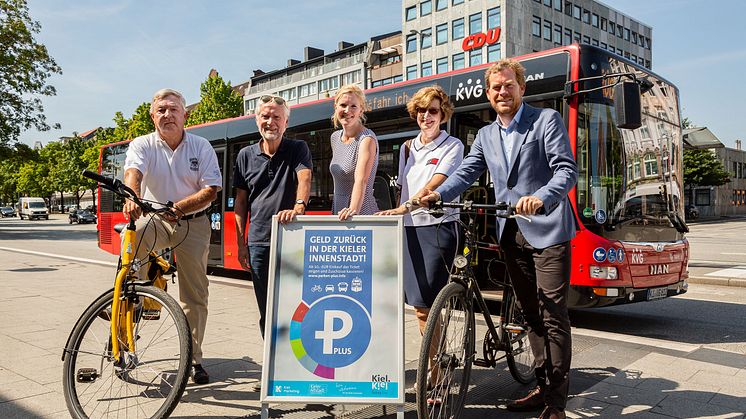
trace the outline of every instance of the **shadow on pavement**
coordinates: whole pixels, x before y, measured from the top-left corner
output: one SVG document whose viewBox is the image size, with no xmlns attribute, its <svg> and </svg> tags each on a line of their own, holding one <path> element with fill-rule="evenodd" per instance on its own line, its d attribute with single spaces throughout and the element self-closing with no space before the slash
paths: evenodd
<svg viewBox="0 0 746 419">
<path fill-rule="evenodd" d="M 80 240 L 97 241 L 97 231 L 95 225 L 89 227 L 82 231 L 77 224 L 70 226 L 58 222 L 42 220 L 34 221 L 18 220 L 11 223 L 0 223 L 0 240 L 6 241 L 19 241 L 42 240 L 58 241 L 62 240 L 67 241 L 76 241 Z M 64 230 L 64 234 L 60 234 L 59 230 Z"/>
<path fill-rule="evenodd" d="M 667 299 L 648 303 L 640 303 L 602 308 L 570 310 L 572 326 L 601 331 L 694 344 L 712 344 L 737 343 L 746 341 L 746 328 L 739 328 L 720 319 L 732 319 L 736 321 L 743 321 L 743 304 L 676 298 Z M 692 333 L 692 330 L 706 330 L 707 334 L 699 333 Z"/>
</svg>

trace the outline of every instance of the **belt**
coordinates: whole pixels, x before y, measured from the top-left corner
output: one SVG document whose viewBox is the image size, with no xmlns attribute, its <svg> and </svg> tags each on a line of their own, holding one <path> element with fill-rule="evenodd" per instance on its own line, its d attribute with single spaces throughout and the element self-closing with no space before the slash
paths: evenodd
<svg viewBox="0 0 746 419">
<path fill-rule="evenodd" d="M 207 214 L 207 209 L 191 214 L 181 217 L 181 220 L 190 220 L 194 218 L 200 217 Z"/>
</svg>

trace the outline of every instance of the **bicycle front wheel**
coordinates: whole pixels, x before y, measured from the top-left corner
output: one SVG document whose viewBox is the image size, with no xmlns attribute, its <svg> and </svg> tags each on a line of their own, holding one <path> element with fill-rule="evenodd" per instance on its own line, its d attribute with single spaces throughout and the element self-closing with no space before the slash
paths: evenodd
<svg viewBox="0 0 746 419">
<path fill-rule="evenodd" d="M 459 418 L 466 398 L 474 354 L 475 336 L 473 307 L 471 301 L 467 301 L 466 290 L 460 283 L 449 283 L 439 293 L 431 309 L 426 325 L 422 341 L 417 372 L 416 400 L 419 419 L 432 418 Z"/>
<path fill-rule="evenodd" d="M 518 306 L 515 296 L 511 294 L 506 289 L 504 303 L 508 304 L 507 316 L 504 328 L 506 336 L 509 340 L 509 344 L 506 349 L 506 360 L 511 374 L 515 380 L 523 384 L 530 384 L 535 378 L 535 358 L 528 337 L 528 326 L 522 312 Z"/>
<path fill-rule="evenodd" d="M 113 290 L 102 296 L 90 306 L 74 329 L 65 356 L 63 379 L 64 396 L 71 416 L 78 418 L 116 417 L 121 418 L 165 418 L 171 413 L 178 403 L 188 380 L 192 353 L 191 335 L 185 315 L 176 301 L 164 291 L 151 286 L 133 286 L 128 288 L 124 299 L 136 307 L 133 326 L 134 348 L 128 348 L 126 341 L 119 339 L 120 360 L 116 361 L 112 355 L 110 323 Z M 141 309 L 145 301 L 160 303 L 160 311 L 148 311 Z"/>
</svg>

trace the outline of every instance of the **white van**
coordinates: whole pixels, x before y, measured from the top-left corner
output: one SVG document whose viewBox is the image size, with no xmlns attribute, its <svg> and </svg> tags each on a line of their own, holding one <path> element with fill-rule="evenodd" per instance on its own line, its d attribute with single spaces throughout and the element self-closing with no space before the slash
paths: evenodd
<svg viewBox="0 0 746 419">
<path fill-rule="evenodd" d="M 26 217 L 30 220 L 43 218 L 47 220 L 49 219 L 49 211 L 43 198 L 35 197 L 22 197 L 19 201 L 19 216 L 21 220 Z"/>
</svg>

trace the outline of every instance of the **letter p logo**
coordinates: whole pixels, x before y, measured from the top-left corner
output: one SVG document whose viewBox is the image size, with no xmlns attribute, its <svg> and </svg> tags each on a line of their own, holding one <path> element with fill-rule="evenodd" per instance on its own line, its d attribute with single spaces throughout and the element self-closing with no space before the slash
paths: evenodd
<svg viewBox="0 0 746 419">
<path fill-rule="evenodd" d="M 325 354 L 333 354 L 333 341 L 344 338 L 351 332 L 353 323 L 351 315 L 345 311 L 337 310 L 326 310 L 324 313 L 324 328 L 315 332 L 315 338 L 323 340 L 323 346 L 322 353 Z M 341 320 L 342 326 L 336 330 L 334 328 L 335 319 Z"/>
</svg>

